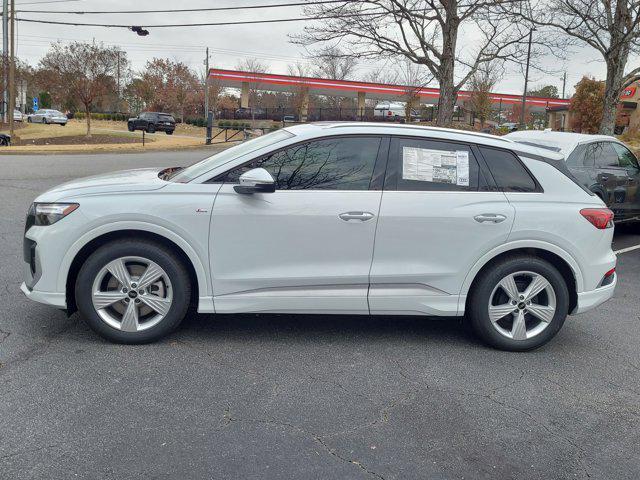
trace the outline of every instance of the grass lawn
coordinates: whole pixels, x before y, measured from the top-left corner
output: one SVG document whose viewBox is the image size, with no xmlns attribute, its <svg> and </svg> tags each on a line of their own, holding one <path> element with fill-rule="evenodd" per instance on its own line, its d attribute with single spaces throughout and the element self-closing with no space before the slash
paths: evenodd
<svg viewBox="0 0 640 480">
<path fill-rule="evenodd" d="M 18 124 L 15 130 L 14 141 L 11 147 L 4 147 L 0 149 L 0 153 L 81 153 L 123 151 L 139 152 L 149 150 L 169 150 L 204 146 L 205 138 L 205 128 L 181 124 L 177 125 L 174 135 L 168 135 L 163 132 L 159 132 L 152 134 L 145 134 L 145 146 L 142 145 L 142 131 L 128 132 L 126 122 L 104 121 L 92 120 L 92 138 L 86 138 L 86 121 L 71 119 L 66 126 L 29 123 Z M 2 128 L 0 132 L 8 134 L 8 129 Z"/>
</svg>

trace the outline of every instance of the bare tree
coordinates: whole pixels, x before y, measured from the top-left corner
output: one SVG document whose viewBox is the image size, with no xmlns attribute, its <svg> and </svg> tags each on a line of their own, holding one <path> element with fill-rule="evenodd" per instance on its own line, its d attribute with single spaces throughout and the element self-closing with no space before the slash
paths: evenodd
<svg viewBox="0 0 640 480">
<path fill-rule="evenodd" d="M 310 5 L 304 11 L 309 18 L 322 17 L 320 22 L 306 27 L 303 34 L 292 38 L 294 42 L 309 45 L 327 42 L 341 42 L 349 50 L 345 53 L 354 57 L 373 58 L 387 57 L 392 58 L 403 57 L 416 64 L 424 67 L 440 86 L 436 125 L 447 126 L 452 123 L 455 102 L 458 92 L 470 77 L 484 64 L 499 59 L 522 60 L 524 51 L 522 42 L 529 33 L 525 26 L 512 21 L 505 15 L 498 12 L 498 7 L 512 5 L 524 0 L 362 0 L 357 2 L 351 2 Z M 458 35 L 462 27 L 473 32 L 478 41 L 458 49 Z"/>
<path fill-rule="evenodd" d="M 297 113 L 299 121 L 304 121 L 304 112 L 307 110 L 309 101 L 308 87 L 304 85 L 298 85 L 293 88 L 293 92 L 291 96 L 291 103 Z M 310 72 L 310 67 L 300 62 L 288 66 L 288 72 L 290 76 L 303 77 L 308 77 Z"/>
<path fill-rule="evenodd" d="M 337 47 L 331 46 L 323 48 L 309 57 L 316 63 L 316 67 L 312 71 L 313 74 L 319 77 L 337 80 L 344 80 L 349 79 L 354 75 L 357 64 L 356 60 L 343 54 Z M 331 108 L 337 108 L 342 107 L 346 97 L 330 96 L 326 99 Z"/>
<path fill-rule="evenodd" d="M 268 69 L 267 65 L 257 59 L 251 58 L 247 58 L 238 62 L 236 68 L 243 71 L 254 73 L 267 73 Z M 255 82 L 250 82 L 249 89 L 249 106 L 251 107 L 252 123 L 255 123 L 255 107 L 260 106 L 260 97 L 261 83 L 257 81 Z"/>
<path fill-rule="evenodd" d="M 118 57 L 122 62 L 124 53 L 113 47 L 106 47 L 100 44 L 75 42 L 65 45 L 58 43 L 52 44 L 50 49 L 40 62 L 40 68 L 47 71 L 52 77 L 52 83 L 56 88 L 59 94 L 63 91 L 77 99 L 85 108 L 87 126 L 87 137 L 91 137 L 91 107 L 111 91 L 114 84 L 114 76 L 117 72 Z"/>
<path fill-rule="evenodd" d="M 640 53 L 640 2 L 635 0 L 531 0 L 529 4 L 519 13 L 522 17 L 544 30 L 556 31 L 573 39 L 578 43 L 589 45 L 600 53 L 605 61 L 607 72 L 602 119 L 599 129 L 600 133 L 611 135 L 614 131 L 617 105 L 620 95 L 625 88 L 635 81 L 640 80 L 640 67 L 635 67 L 625 73 L 629 57 L 632 53 Z M 550 34 L 543 31 L 540 35 Z"/>
<path fill-rule="evenodd" d="M 479 68 L 470 79 L 469 86 L 470 93 L 469 104 L 475 116 L 479 119 L 481 128 L 484 128 L 486 121 L 491 116 L 492 104 L 491 93 L 499 77 L 499 73 L 497 65 L 492 63 L 487 63 Z"/>
</svg>

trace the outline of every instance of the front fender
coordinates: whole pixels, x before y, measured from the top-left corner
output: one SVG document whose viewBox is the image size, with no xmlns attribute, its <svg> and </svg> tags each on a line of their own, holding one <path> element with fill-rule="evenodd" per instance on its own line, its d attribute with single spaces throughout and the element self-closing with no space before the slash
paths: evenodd
<svg viewBox="0 0 640 480">
<path fill-rule="evenodd" d="M 169 229 L 153 223 L 129 220 L 130 221 L 119 221 L 98 226 L 85 233 L 73 243 L 66 253 L 61 263 L 57 280 L 57 291 L 65 292 L 68 274 L 72 263 L 79 251 L 92 240 L 109 233 L 125 230 L 137 230 L 157 234 L 171 241 L 183 250 L 191 262 L 195 271 L 198 282 L 199 289 L 198 293 L 200 306 L 199 311 L 206 311 L 210 309 L 203 305 L 212 297 L 212 290 L 206 268 L 207 260 L 202 258 L 186 240 Z"/>
</svg>

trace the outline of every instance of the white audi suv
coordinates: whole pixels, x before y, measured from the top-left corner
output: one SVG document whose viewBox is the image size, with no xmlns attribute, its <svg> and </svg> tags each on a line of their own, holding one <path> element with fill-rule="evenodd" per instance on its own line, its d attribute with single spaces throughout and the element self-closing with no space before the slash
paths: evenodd
<svg viewBox="0 0 640 480">
<path fill-rule="evenodd" d="M 493 136 L 446 129 L 368 123 L 319 123 L 288 127 L 230 148 L 187 168 L 146 169 L 117 172 L 68 182 L 38 196 L 28 212 L 24 240 L 25 281 L 21 288 L 28 298 L 73 312 L 78 310 L 93 330 L 114 342 L 146 343 L 163 337 L 179 325 L 191 305 L 205 313 L 267 312 L 317 314 L 410 315 L 464 317 L 485 342 L 506 350 L 529 350 L 548 342 L 561 328 L 567 316 L 591 309 L 612 297 L 616 283 L 616 257 L 612 251 L 613 215 L 598 197 L 583 189 L 567 170 L 560 154 Z"/>
</svg>

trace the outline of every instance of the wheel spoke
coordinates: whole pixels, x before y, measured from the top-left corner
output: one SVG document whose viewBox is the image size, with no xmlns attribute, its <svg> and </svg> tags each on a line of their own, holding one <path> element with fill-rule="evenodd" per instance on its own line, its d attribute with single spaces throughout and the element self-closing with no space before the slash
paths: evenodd
<svg viewBox="0 0 640 480">
<path fill-rule="evenodd" d="M 495 323 L 509 314 L 512 313 L 515 307 L 510 304 L 505 304 L 496 306 L 490 305 L 489 308 L 489 317 L 492 322 Z"/>
<path fill-rule="evenodd" d="M 127 304 L 127 307 L 122 317 L 121 324 L 121 330 L 127 332 L 136 332 L 138 329 L 138 311 L 135 303 L 132 301 Z"/>
<path fill-rule="evenodd" d="M 525 301 L 529 301 L 545 289 L 550 285 L 548 281 L 541 275 L 537 275 L 533 277 L 531 282 L 527 288 L 524 293 Z"/>
<path fill-rule="evenodd" d="M 156 295 L 148 294 L 139 296 L 140 300 L 160 315 L 165 316 L 168 312 L 171 306 L 171 301 L 167 299 L 160 297 Z"/>
<path fill-rule="evenodd" d="M 519 291 L 517 286 L 515 282 L 514 275 L 509 275 L 503 279 L 500 283 L 500 287 L 504 290 L 511 300 L 518 301 L 519 299 Z"/>
<path fill-rule="evenodd" d="M 141 289 L 145 289 L 163 275 L 163 271 L 156 263 L 150 262 L 146 270 L 139 279 L 137 288 Z"/>
<path fill-rule="evenodd" d="M 107 269 L 118 281 L 121 285 L 121 286 L 129 288 L 130 286 L 130 275 L 122 259 L 116 259 L 111 262 L 107 265 Z"/>
<path fill-rule="evenodd" d="M 511 331 L 511 335 L 514 340 L 526 340 L 527 336 L 524 311 L 520 309 L 518 312 L 513 314 L 514 318 L 512 327 Z"/>
<path fill-rule="evenodd" d="M 112 291 L 108 292 L 94 292 L 92 296 L 94 307 L 98 310 L 105 308 L 115 303 L 124 299 L 127 295 L 119 291 Z"/>
<path fill-rule="evenodd" d="M 527 306 L 526 310 L 535 316 L 542 321 L 546 323 L 550 323 L 554 316 L 555 312 L 555 308 L 549 306 L 545 306 L 531 303 L 533 304 Z"/>
</svg>

